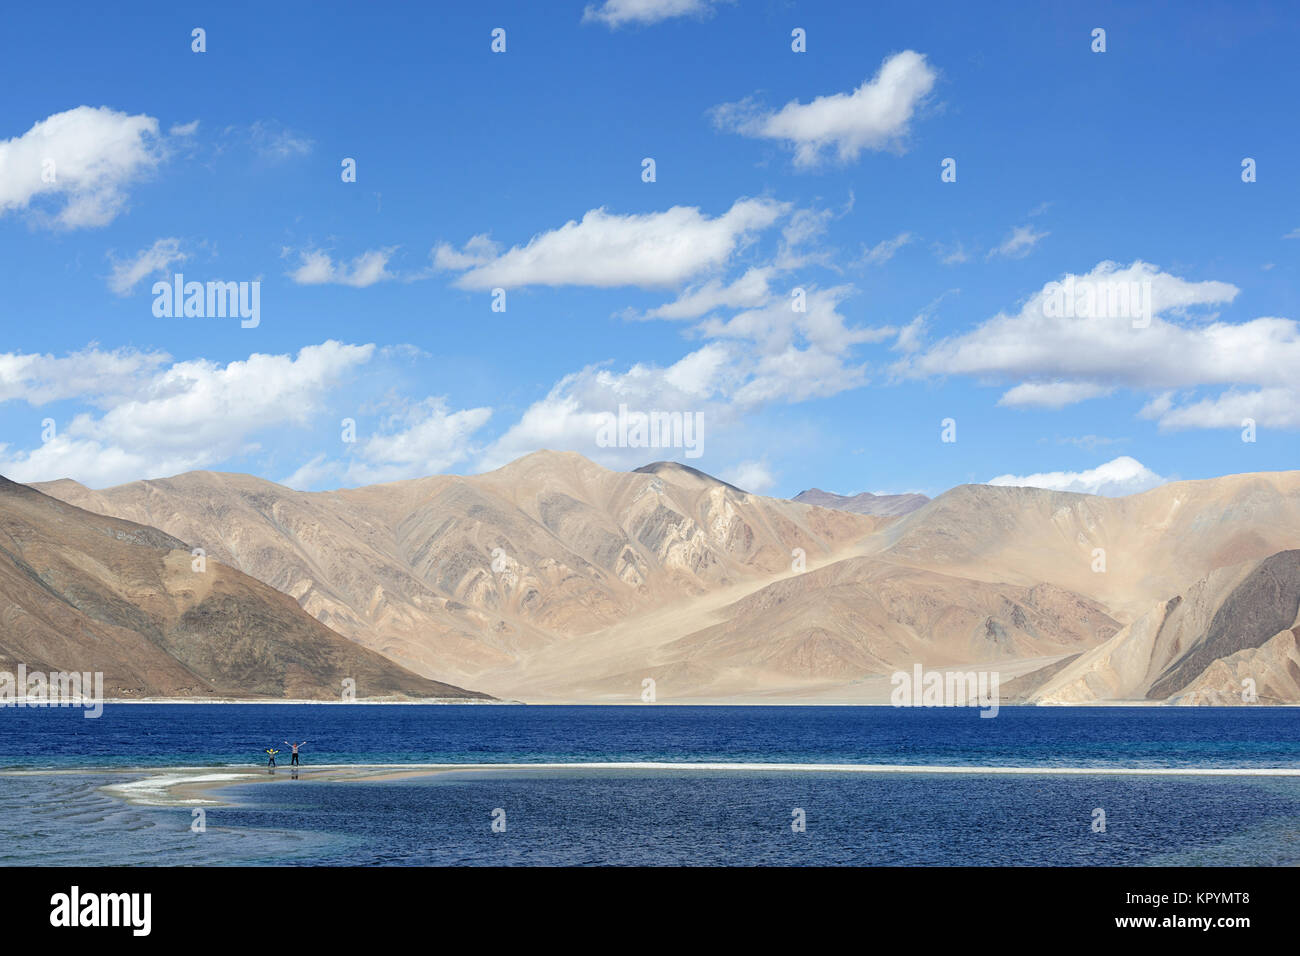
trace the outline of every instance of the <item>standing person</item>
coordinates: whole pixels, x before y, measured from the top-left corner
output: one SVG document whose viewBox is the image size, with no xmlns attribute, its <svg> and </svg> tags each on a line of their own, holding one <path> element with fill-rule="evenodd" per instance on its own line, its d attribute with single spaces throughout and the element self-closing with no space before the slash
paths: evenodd
<svg viewBox="0 0 1300 956">
<path fill-rule="evenodd" d="M 284 743 L 291 747 L 291 766 L 299 766 L 299 747 L 303 746 L 308 741 L 303 741 L 299 743 L 292 743 L 286 740 Z"/>
<path fill-rule="evenodd" d="M 265 748 L 264 752 L 268 754 L 269 758 L 268 763 L 268 767 L 276 767 L 275 757 L 280 751 L 276 749 Z"/>
</svg>

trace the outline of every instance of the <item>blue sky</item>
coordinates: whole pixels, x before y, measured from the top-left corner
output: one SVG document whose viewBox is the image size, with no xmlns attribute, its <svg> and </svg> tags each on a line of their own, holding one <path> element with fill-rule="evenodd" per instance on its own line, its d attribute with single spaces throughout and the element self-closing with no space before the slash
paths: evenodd
<svg viewBox="0 0 1300 956">
<path fill-rule="evenodd" d="M 1166 480 L 1295 467 L 1300 426 L 1299 147 L 1295 117 L 1300 16 L 1288 5 L 859 4 L 621 0 L 605 3 L 188 5 L 134 4 L 126 13 L 88 5 L 66 16 L 10 10 L 0 42 L 0 224 L 5 336 L 0 345 L 0 472 L 26 482 L 70 476 L 95 487 L 194 469 L 243 471 L 310 489 L 487 469 L 539 448 L 571 449 L 616 469 L 675 458 L 763 493 L 926 491 L 993 479 L 1115 494 Z M 156 317 L 152 287 L 180 272 L 186 280 L 261 283 L 257 327 L 228 317 Z M 619 408 L 699 416 L 700 447 L 617 448 L 599 443 L 599 424 Z M 1050 295 L 1069 274 L 1083 287 L 1146 289 L 1149 312 L 1051 316 Z M 791 50 L 793 29 L 806 30 L 806 53 Z M 343 159 L 356 160 L 356 182 L 341 181 Z M 505 53 L 491 51 L 493 29 L 505 29 Z M 1106 52 L 1093 52 L 1093 28 L 1105 29 Z M 193 52 L 193 28 L 205 30 L 206 52 Z M 946 158 L 956 160 L 956 182 L 940 179 Z M 505 289 L 505 312 L 493 312 L 493 288 Z M 1244 158 L 1255 160 L 1255 182 L 1242 182 Z M 956 421 L 956 441 L 942 441 L 943 420 Z M 655 182 L 643 181 L 643 158 L 655 159 Z"/>
</svg>

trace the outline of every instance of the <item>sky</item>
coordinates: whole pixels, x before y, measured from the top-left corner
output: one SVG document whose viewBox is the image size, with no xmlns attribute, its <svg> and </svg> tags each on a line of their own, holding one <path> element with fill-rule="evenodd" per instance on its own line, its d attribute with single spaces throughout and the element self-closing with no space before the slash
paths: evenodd
<svg viewBox="0 0 1300 956">
<path fill-rule="evenodd" d="M 572 450 L 613 469 L 675 459 L 761 494 L 941 492 L 963 482 L 1027 484 L 1118 496 L 1174 480 L 1297 468 L 1300 445 L 1300 139 L 1293 106 L 1300 98 L 1300 14 L 1292 4 L 868 4 L 733 0 L 556 0 L 547 3 L 74 5 L 66 16 L 14 7 L 0 38 L 0 250 L 4 335 L 0 345 L 0 473 L 22 482 L 72 478 L 96 488 L 199 469 L 248 473 L 309 491 L 495 468 L 538 449 Z"/>
</svg>

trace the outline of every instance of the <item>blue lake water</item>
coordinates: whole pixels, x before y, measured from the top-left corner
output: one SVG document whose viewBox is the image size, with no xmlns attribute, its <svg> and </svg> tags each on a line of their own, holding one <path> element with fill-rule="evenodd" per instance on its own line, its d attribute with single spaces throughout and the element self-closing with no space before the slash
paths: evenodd
<svg viewBox="0 0 1300 956">
<path fill-rule="evenodd" d="M 1300 710 L 1280 708 L 1005 708 L 992 720 L 966 708 L 358 706 L 322 705 L 107 705 L 101 718 L 87 721 L 78 710 L 0 708 L 0 768 L 58 774 L 0 774 L 0 863 L 597 864 L 892 865 L 1300 864 L 1300 778 L 980 774 L 978 767 L 1195 768 L 1300 768 Z M 890 764 L 969 767 L 976 772 L 887 774 L 545 769 L 466 771 L 387 782 L 289 781 L 283 755 L 275 785 L 244 784 L 221 792 L 233 805 L 206 809 L 206 832 L 192 833 L 190 808 L 130 807 L 100 788 L 124 777 L 104 772 L 127 767 L 256 767 L 266 763 L 259 751 L 287 739 L 306 740 L 305 763 L 514 763 L 628 761 Z M 492 832 L 495 810 L 505 811 L 506 832 Z M 1106 812 L 1105 833 L 1091 827 L 1098 807 Z M 798 810 L 807 821 L 804 832 L 791 830 Z"/>
</svg>

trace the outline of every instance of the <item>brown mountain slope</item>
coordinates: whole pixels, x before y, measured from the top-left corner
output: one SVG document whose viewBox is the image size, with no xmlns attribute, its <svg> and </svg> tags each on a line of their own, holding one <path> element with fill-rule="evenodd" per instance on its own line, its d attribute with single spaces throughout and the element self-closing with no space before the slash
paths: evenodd
<svg viewBox="0 0 1300 956">
<path fill-rule="evenodd" d="M 520 667 L 481 677 L 497 693 L 529 692 L 539 699 L 637 700 L 644 678 L 654 679 L 658 698 L 671 700 L 780 697 L 814 698 L 834 693 L 839 699 L 870 698 L 877 687 L 863 685 L 868 678 L 887 680 L 892 671 L 918 663 L 931 667 L 1012 662 L 1081 652 L 1112 636 L 1121 626 L 1096 602 L 1047 584 L 1025 589 L 949 576 L 866 557 L 842 559 L 801 574 L 790 574 L 707 613 L 685 614 L 658 627 L 659 634 L 682 635 L 628 645 L 616 628 L 573 649 L 545 648 Z"/>
<path fill-rule="evenodd" d="M 0 656 L 7 671 L 24 662 L 30 670 L 104 672 L 104 693 L 110 697 L 249 697 L 340 699 L 344 679 L 354 680 L 357 697 L 484 697 L 455 687 L 426 680 L 339 636 L 303 612 L 293 600 L 266 585 L 211 559 L 196 573 L 188 545 L 154 528 L 87 512 L 0 477 Z"/>
<path fill-rule="evenodd" d="M 964 576 L 1027 585 L 1045 581 L 1087 595 L 1106 604 L 1116 616 L 1128 621 L 1220 567 L 1261 558 L 1300 545 L 1300 472 L 1275 472 L 1171 483 L 1135 496 L 1109 498 L 1036 489 L 974 485 L 959 486 L 897 521 L 880 536 L 884 553 L 893 560 Z M 1104 552 L 1105 570 L 1096 572 L 1097 548 Z"/>
<path fill-rule="evenodd" d="M 1159 603 L 1105 643 L 1090 650 L 1046 679 L 1029 697 L 1036 702 L 1066 704 L 1110 700 L 1168 700 L 1179 702 L 1242 703 L 1242 679 L 1253 679 L 1259 699 L 1268 702 L 1300 702 L 1300 662 L 1295 641 L 1300 630 L 1300 550 L 1291 550 L 1258 560 L 1217 569 L 1181 594 Z"/>
<path fill-rule="evenodd" d="M 472 477 L 441 476 L 333 492 L 303 493 L 247 476 L 202 472 L 94 491 L 64 480 L 39 487 L 72 504 L 161 528 L 290 595 L 318 620 L 422 674 L 473 684 L 478 675 L 509 666 L 543 648 L 610 627 L 651 610 L 747 582 L 762 583 L 791 566 L 793 549 L 802 549 L 811 563 L 841 552 L 890 521 L 751 495 L 687 467 L 661 462 L 647 472 L 613 473 L 574 453 L 538 452 L 496 471 Z"/>
</svg>

